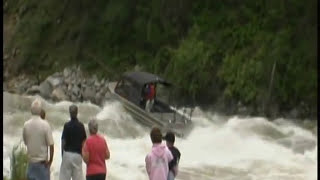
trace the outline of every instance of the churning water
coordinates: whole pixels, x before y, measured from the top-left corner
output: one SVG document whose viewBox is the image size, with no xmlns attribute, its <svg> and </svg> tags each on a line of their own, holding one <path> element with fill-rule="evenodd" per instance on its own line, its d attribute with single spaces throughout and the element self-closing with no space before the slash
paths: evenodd
<svg viewBox="0 0 320 180">
<path fill-rule="evenodd" d="M 278 119 L 271 122 L 264 118 L 254 118 L 224 117 L 208 112 L 203 112 L 199 109 L 194 113 L 193 120 L 197 126 L 186 139 L 176 138 L 176 145 L 181 151 L 180 171 L 177 180 L 292 180 L 317 180 L 317 135 L 310 130 L 304 128 L 286 119 Z M 96 116 L 99 121 L 99 130 L 106 138 L 112 156 L 107 162 L 108 173 L 107 180 L 148 180 L 145 169 L 144 158 L 151 148 L 151 142 L 149 136 L 149 129 L 139 125 L 124 110 L 120 103 L 115 101 L 107 101 L 102 108 L 90 103 L 78 103 L 79 111 L 79 120 L 85 123 L 86 129 L 90 117 Z M 4 92 L 3 115 L 4 139 L 3 143 L 4 175 L 9 175 L 10 167 L 10 158 L 12 147 L 20 142 L 22 138 L 22 129 L 24 122 L 30 118 L 30 103 L 37 97 L 15 95 Z M 71 103 L 66 101 L 53 103 L 43 100 L 46 112 L 46 118 L 52 127 L 55 144 L 54 160 L 51 169 L 51 176 L 53 180 L 58 180 L 61 160 L 60 140 L 63 124 L 69 119 L 68 108 Z M 85 172 L 85 166 L 83 162 L 83 172 Z"/>
</svg>

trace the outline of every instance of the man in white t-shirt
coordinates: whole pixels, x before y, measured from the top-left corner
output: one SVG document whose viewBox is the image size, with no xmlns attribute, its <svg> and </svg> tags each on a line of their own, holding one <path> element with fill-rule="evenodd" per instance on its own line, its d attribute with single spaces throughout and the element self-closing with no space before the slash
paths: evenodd
<svg viewBox="0 0 320 180">
<path fill-rule="evenodd" d="M 51 128 L 47 121 L 43 121 L 40 116 L 41 108 L 41 100 L 36 100 L 31 104 L 31 109 L 32 117 L 24 124 L 23 131 L 23 139 L 24 143 L 27 147 L 28 160 L 27 179 L 30 180 L 50 180 L 50 167 L 52 163 L 54 151 L 54 145 Z M 48 158 L 48 145 L 50 148 L 50 158 Z"/>
</svg>

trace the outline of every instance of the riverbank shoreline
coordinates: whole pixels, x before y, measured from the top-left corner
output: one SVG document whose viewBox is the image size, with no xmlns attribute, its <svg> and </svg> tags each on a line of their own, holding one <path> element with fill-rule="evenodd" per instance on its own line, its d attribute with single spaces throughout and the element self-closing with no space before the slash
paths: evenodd
<svg viewBox="0 0 320 180">
<path fill-rule="evenodd" d="M 102 107 L 104 102 L 111 97 L 108 88 L 108 84 L 110 80 L 108 77 L 99 80 L 96 75 L 83 72 L 79 66 L 73 66 L 71 67 L 66 67 L 63 71 L 54 73 L 45 78 L 43 81 L 39 81 L 36 77 L 23 75 L 13 77 L 7 76 L 3 82 L 3 91 L 21 95 L 39 95 L 47 100 L 54 101 L 52 102 L 64 101 L 81 102 L 88 101 Z M 317 120 L 316 115 L 307 115 L 309 110 L 305 108 L 303 104 L 289 111 L 281 111 L 279 107 L 275 104 L 270 105 L 264 109 L 260 107 L 257 108 L 252 105 L 247 106 L 242 104 L 241 102 L 233 101 L 226 101 L 222 98 L 211 104 L 192 104 L 192 106 L 198 106 L 206 111 L 211 111 L 220 113 L 226 115 L 257 116 L 265 117 L 271 120 L 279 118 L 298 119 L 310 120 L 314 121 Z M 191 106 L 188 104 L 183 104 L 180 106 Z"/>
</svg>

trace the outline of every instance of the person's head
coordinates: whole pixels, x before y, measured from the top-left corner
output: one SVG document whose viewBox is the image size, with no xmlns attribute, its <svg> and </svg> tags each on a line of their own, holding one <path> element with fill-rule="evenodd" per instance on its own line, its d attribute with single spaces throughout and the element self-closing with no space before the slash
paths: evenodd
<svg viewBox="0 0 320 180">
<path fill-rule="evenodd" d="M 161 130 L 159 128 L 155 127 L 153 128 L 152 129 L 150 133 L 150 137 L 153 144 L 157 143 L 161 143 L 162 141 L 162 137 Z"/>
<path fill-rule="evenodd" d="M 96 119 L 94 118 L 93 118 L 89 121 L 88 125 L 89 131 L 91 135 L 96 134 L 97 134 L 98 130 L 98 123 Z"/>
<path fill-rule="evenodd" d="M 70 117 L 72 118 L 76 118 L 77 117 L 78 109 L 76 105 L 71 105 L 69 108 Z"/>
<path fill-rule="evenodd" d="M 165 136 L 164 137 L 164 138 L 166 141 L 167 146 L 173 146 L 175 141 L 175 134 L 174 133 L 169 131 L 170 132 L 167 132 Z"/>
<path fill-rule="evenodd" d="M 45 113 L 44 109 L 41 109 L 40 113 L 40 117 L 43 119 L 45 119 L 46 114 Z"/>
<path fill-rule="evenodd" d="M 40 100 L 41 99 L 37 99 L 33 101 L 31 105 L 31 111 L 32 115 L 40 115 L 41 110 L 42 108 L 42 104 Z"/>
</svg>

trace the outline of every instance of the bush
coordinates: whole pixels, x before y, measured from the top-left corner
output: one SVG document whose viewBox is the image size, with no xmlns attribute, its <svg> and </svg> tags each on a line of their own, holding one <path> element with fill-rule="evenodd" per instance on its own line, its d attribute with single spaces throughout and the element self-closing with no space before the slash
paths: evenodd
<svg viewBox="0 0 320 180">
<path fill-rule="evenodd" d="M 27 179 L 26 176 L 27 171 L 28 159 L 26 151 L 22 144 L 21 144 L 14 146 L 12 152 L 10 166 L 11 164 L 11 180 L 25 180 Z"/>
</svg>

